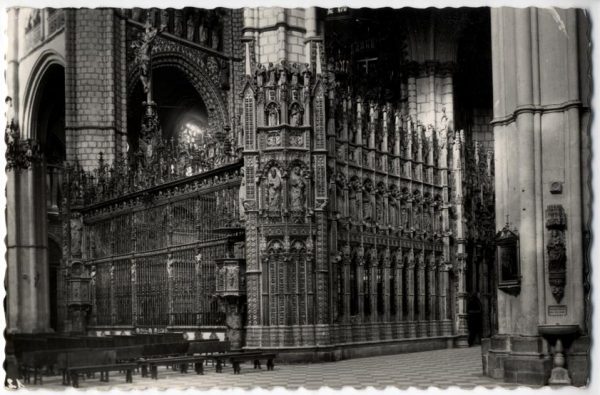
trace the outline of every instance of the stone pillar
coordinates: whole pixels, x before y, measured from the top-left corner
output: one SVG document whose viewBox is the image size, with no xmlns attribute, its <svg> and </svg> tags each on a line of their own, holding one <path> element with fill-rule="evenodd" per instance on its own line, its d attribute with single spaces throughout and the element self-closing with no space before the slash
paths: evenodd
<svg viewBox="0 0 600 395">
<path fill-rule="evenodd" d="M 7 253 L 6 257 L 7 261 L 7 286 L 6 327 L 7 333 L 19 332 L 19 294 L 17 286 L 20 275 L 17 245 L 17 234 L 19 227 L 18 205 L 19 201 L 19 179 L 17 171 L 7 171 L 6 199 Z M 7 31 L 10 41 L 6 49 L 6 75 L 7 95 L 12 98 L 12 116 L 7 112 L 7 123 L 11 121 L 9 117 L 13 118 L 15 128 L 18 128 L 19 101 L 18 96 L 19 89 L 18 68 L 18 23 L 19 9 L 14 7 L 7 10 Z"/>
<path fill-rule="evenodd" d="M 401 248 L 396 253 L 394 259 L 394 263 L 393 270 L 395 270 L 396 276 L 395 275 L 396 283 L 395 281 L 396 291 L 395 289 L 396 301 L 395 328 L 394 333 L 396 338 L 402 338 L 405 336 L 405 332 L 404 311 L 403 306 L 404 300 L 403 287 L 405 279 L 403 275 L 404 263 L 402 257 Z"/>
<path fill-rule="evenodd" d="M 416 258 L 417 261 L 416 272 L 418 288 L 416 297 L 417 297 L 418 312 L 417 317 L 417 337 L 427 337 L 426 304 L 427 303 L 425 286 L 426 284 L 426 272 L 424 251 L 420 249 Z"/>
<path fill-rule="evenodd" d="M 427 258 L 427 269 L 429 288 L 428 300 L 427 302 L 429 306 L 429 318 L 428 316 L 429 325 L 428 330 L 429 336 L 438 336 L 438 325 L 439 321 L 437 305 L 437 283 L 436 279 L 437 275 L 435 257 L 432 251 Z"/>
<path fill-rule="evenodd" d="M 500 230 L 506 223 L 519 234 L 520 287 L 514 292 L 498 291 L 498 334 L 492 339 L 490 350 L 484 350 L 484 372 L 492 377 L 531 384 L 545 384 L 551 368 L 548 344 L 538 336 L 544 324 L 555 327 L 578 326 L 582 335 L 571 347 L 577 348 L 589 341 L 585 328 L 583 221 L 582 207 L 589 203 L 589 197 L 582 189 L 582 172 L 588 162 L 581 144 L 589 118 L 589 33 L 589 19 L 582 10 L 572 9 L 549 10 L 532 8 L 519 9 L 500 8 L 491 10 L 494 120 L 496 201 L 496 229 Z M 572 356 L 567 366 L 575 384 L 581 386 L 587 379 L 587 356 Z M 564 268 L 562 281 L 550 284 L 549 269 L 554 263 L 556 249 L 562 249 L 565 259 L 558 259 Z M 563 211 L 569 227 L 558 238 L 549 213 L 556 212 L 555 208 Z"/>
<path fill-rule="evenodd" d="M 407 325 L 407 335 L 409 338 L 413 338 L 417 336 L 415 317 L 415 290 L 414 286 L 415 282 L 414 280 L 415 272 L 415 262 L 414 253 L 411 248 L 408 253 L 407 262 L 407 296 L 406 294 L 408 310 L 407 315 L 408 320 Z"/>
<path fill-rule="evenodd" d="M 440 335 L 448 336 L 452 334 L 452 322 L 449 316 L 447 298 L 450 291 L 448 285 L 449 280 L 448 267 L 443 259 L 438 262 L 438 302 L 439 305 L 438 310 L 438 315 L 440 322 Z"/>
</svg>

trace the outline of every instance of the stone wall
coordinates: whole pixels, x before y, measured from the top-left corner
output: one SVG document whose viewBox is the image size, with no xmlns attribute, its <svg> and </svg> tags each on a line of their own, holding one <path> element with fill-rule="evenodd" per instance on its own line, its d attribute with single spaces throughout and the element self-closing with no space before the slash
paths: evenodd
<svg viewBox="0 0 600 395">
<path fill-rule="evenodd" d="M 99 153 L 103 152 L 105 160 L 112 161 L 116 148 L 122 144 L 122 139 L 117 138 L 118 133 L 123 133 L 126 122 L 124 118 L 122 106 L 124 100 L 122 87 L 123 69 L 122 45 L 115 45 L 115 37 L 122 38 L 121 26 L 113 9 L 78 9 L 68 11 L 66 22 L 66 56 L 67 60 L 66 71 L 66 117 L 67 161 L 78 160 L 84 168 L 90 169 L 97 165 Z"/>
</svg>

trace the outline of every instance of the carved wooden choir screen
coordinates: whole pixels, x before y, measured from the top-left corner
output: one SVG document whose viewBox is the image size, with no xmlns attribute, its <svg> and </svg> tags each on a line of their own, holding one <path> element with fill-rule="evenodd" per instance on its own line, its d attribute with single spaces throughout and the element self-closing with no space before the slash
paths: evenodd
<svg viewBox="0 0 600 395">
<path fill-rule="evenodd" d="M 237 227 L 239 223 L 239 194 L 240 176 L 216 178 L 207 183 L 194 183 L 180 189 L 156 196 L 148 201 L 122 201 L 107 208 L 90 210 L 84 213 L 85 254 L 83 258 L 92 268 L 93 295 L 91 324 L 100 327 L 123 326 L 156 328 L 209 326 L 224 325 L 224 313 L 219 310 L 215 296 L 215 260 L 227 256 L 229 234 L 218 229 Z"/>
</svg>

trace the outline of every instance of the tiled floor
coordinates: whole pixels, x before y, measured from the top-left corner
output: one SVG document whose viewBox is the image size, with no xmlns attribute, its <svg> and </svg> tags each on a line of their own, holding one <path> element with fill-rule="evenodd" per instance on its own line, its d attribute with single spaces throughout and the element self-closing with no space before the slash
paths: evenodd
<svg viewBox="0 0 600 395">
<path fill-rule="evenodd" d="M 166 388 L 182 388 L 193 387 L 201 389 L 238 387 L 249 388 L 256 387 L 269 388 L 281 386 L 291 389 L 302 387 L 309 389 L 317 389 L 322 386 L 337 388 L 348 386 L 363 388 L 370 386 L 381 389 L 391 385 L 404 390 L 411 386 L 423 388 L 430 386 L 442 387 L 455 386 L 470 388 L 481 385 L 487 388 L 498 386 L 510 388 L 516 387 L 482 376 L 481 349 L 477 347 L 463 349 L 451 349 L 346 360 L 337 362 L 294 365 L 277 364 L 274 371 L 254 370 L 250 364 L 244 364 L 240 375 L 234 375 L 230 366 L 226 366 L 221 374 L 217 374 L 212 366 L 205 366 L 205 375 L 196 375 L 190 368 L 190 373 L 182 374 L 163 368 L 159 370 L 159 379 L 142 378 L 139 373 L 134 375 L 132 384 L 126 384 L 124 374 L 111 373 L 110 383 L 99 382 L 98 378 L 82 380 L 79 388 L 107 387 L 112 386 L 123 389 Z M 60 377 L 45 377 L 43 387 L 47 389 L 63 389 Z"/>
</svg>

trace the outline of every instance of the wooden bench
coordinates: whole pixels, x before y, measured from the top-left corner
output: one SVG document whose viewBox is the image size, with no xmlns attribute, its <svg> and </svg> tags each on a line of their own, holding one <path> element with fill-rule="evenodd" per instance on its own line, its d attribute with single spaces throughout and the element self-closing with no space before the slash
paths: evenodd
<svg viewBox="0 0 600 395">
<path fill-rule="evenodd" d="M 99 372 L 101 373 L 100 381 L 109 382 L 109 372 L 114 371 L 126 371 L 126 382 L 131 384 L 133 370 L 138 367 L 138 363 L 116 363 L 116 350 L 88 350 L 84 352 L 80 351 L 66 353 L 67 366 L 65 368 L 66 375 L 74 388 L 79 388 L 79 376 L 82 374 L 87 374 Z"/>
<path fill-rule="evenodd" d="M 24 383 L 30 383 L 31 379 L 31 375 L 33 372 L 34 380 L 34 384 L 43 383 L 42 377 L 44 369 L 50 369 L 52 370 L 57 363 L 58 353 L 55 351 L 31 351 L 22 353 L 19 368 L 21 377 L 23 378 Z"/>
<path fill-rule="evenodd" d="M 224 355 L 231 363 L 235 374 L 240 374 L 241 370 L 240 366 L 241 362 L 249 361 L 253 361 L 254 365 L 254 369 L 262 369 L 260 361 L 265 359 L 266 361 L 267 370 L 274 370 L 274 360 L 276 356 L 276 353 L 258 352 L 241 352 L 239 353 Z"/>
<path fill-rule="evenodd" d="M 148 359 L 139 362 L 143 372 L 148 369 L 145 366 L 150 368 L 151 379 L 158 379 L 158 366 L 178 366 L 180 373 L 187 373 L 187 368 L 188 364 L 193 363 L 196 374 L 204 374 L 203 367 L 205 356 L 182 356 L 178 357 L 172 357 Z"/>
</svg>

